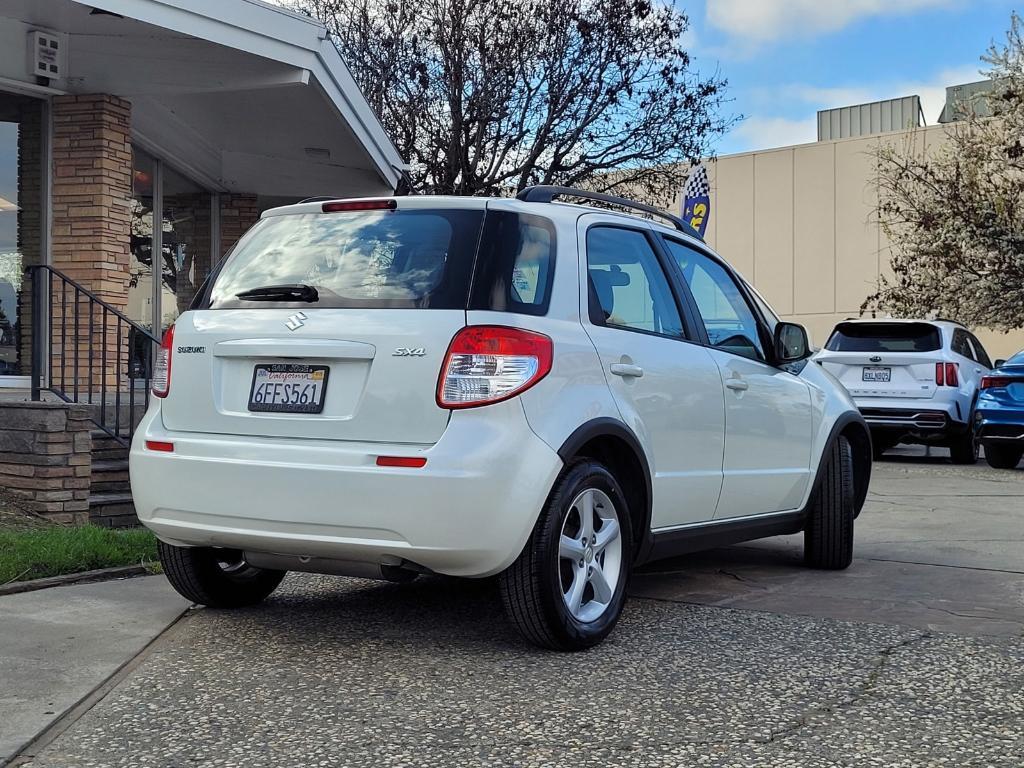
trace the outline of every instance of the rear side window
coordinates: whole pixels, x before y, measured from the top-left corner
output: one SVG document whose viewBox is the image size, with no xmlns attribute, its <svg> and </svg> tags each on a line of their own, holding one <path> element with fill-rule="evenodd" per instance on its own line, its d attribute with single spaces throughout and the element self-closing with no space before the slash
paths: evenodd
<svg viewBox="0 0 1024 768">
<path fill-rule="evenodd" d="M 419 308 L 462 309 L 466 307 L 473 261 L 483 217 L 483 210 L 406 210 L 296 214 L 270 217 L 259 222 L 236 247 L 216 277 L 210 292 L 210 308 L 256 308 L 262 306 L 300 306 L 338 308 Z M 316 301 L 302 302 L 274 298 L 257 300 L 238 297 L 240 293 L 278 286 L 310 286 L 315 289 Z"/>
<path fill-rule="evenodd" d="M 942 346 L 940 333 L 937 327 L 927 323 L 842 323 L 837 325 L 825 346 L 826 350 L 844 352 L 927 352 L 940 350 Z"/>
<path fill-rule="evenodd" d="M 984 348 L 980 342 L 975 336 L 968 334 L 968 340 L 975 353 L 974 359 L 982 364 L 985 368 L 992 368 L 992 361 Z"/>
<path fill-rule="evenodd" d="M 469 308 L 474 309 L 512 312 L 531 315 L 544 315 L 548 311 L 555 259 L 555 231 L 550 221 L 538 216 L 501 211 L 488 211 L 481 240 Z"/>
<path fill-rule="evenodd" d="M 977 361 L 973 350 L 970 345 L 966 331 L 958 330 L 954 331 L 950 349 L 955 353 L 972 360 Z"/>
</svg>

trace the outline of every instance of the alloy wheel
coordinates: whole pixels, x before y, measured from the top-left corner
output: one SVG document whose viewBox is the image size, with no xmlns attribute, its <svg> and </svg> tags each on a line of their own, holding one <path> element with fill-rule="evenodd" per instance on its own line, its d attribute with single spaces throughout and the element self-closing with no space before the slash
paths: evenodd
<svg viewBox="0 0 1024 768">
<path fill-rule="evenodd" d="M 591 622 L 601 617 L 611 602 L 621 577 L 622 551 L 622 538 L 618 514 L 610 498 L 601 490 L 590 488 L 581 492 L 572 503 L 561 528 L 558 556 L 559 581 L 564 602 L 571 615 L 580 622 Z"/>
</svg>

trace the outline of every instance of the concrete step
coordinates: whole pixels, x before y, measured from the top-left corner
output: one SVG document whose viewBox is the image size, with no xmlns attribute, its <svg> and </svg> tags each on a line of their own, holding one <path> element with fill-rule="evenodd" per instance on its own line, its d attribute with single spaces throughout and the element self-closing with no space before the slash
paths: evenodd
<svg viewBox="0 0 1024 768">
<path fill-rule="evenodd" d="M 127 458 L 121 459 L 93 460 L 90 489 L 93 494 L 118 493 L 125 493 L 130 491 L 128 463 Z"/>
<path fill-rule="evenodd" d="M 89 506 L 90 522 L 96 525 L 108 527 L 128 527 L 138 525 L 138 520 L 130 493 L 122 491 L 114 492 L 91 493 L 89 499 Z"/>
<path fill-rule="evenodd" d="M 94 465 L 99 462 L 118 461 L 127 460 L 128 454 L 128 448 L 123 446 L 114 439 L 101 430 L 95 429 L 91 432 L 92 448 L 92 458 Z"/>
</svg>

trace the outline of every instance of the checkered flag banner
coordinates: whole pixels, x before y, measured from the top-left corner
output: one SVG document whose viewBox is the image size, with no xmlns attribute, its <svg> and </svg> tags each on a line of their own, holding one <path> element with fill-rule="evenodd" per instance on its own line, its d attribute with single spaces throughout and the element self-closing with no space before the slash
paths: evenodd
<svg viewBox="0 0 1024 768">
<path fill-rule="evenodd" d="M 690 171 L 688 176 L 685 191 L 685 198 L 709 197 L 710 191 L 710 187 L 707 172 L 705 166 L 700 165 Z"/>
<path fill-rule="evenodd" d="M 682 210 L 683 220 L 691 234 L 703 240 L 710 214 L 710 186 L 706 169 L 702 164 L 692 169 L 687 179 Z"/>
</svg>

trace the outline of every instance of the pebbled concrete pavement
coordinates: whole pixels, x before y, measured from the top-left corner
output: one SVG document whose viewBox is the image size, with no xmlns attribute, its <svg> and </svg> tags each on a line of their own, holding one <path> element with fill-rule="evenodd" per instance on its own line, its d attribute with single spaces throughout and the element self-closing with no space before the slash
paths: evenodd
<svg viewBox="0 0 1024 768">
<path fill-rule="evenodd" d="M 175 593 L 161 576 L 53 588 L 0 597 L 0 765 L 134 656 L 184 612 L 189 604 Z"/>
<path fill-rule="evenodd" d="M 940 465 L 918 456 L 878 464 L 869 505 L 857 526 L 857 560 L 848 572 L 827 575 L 798 566 L 799 537 L 789 537 L 673 561 L 646 570 L 634 580 L 628 609 L 609 642 L 584 654 L 562 655 L 532 650 L 516 639 L 500 612 L 493 584 L 424 578 L 408 586 L 293 574 L 263 606 L 236 612 L 195 610 L 157 642 L 134 672 L 26 766 L 274 766 L 710 766 L 754 768 L 850 766 L 1024 766 L 1024 565 L 1021 552 L 1024 474 Z"/>
<path fill-rule="evenodd" d="M 580 656 L 530 650 L 509 633 L 488 585 L 428 581 L 402 586 L 296 575 L 267 606 L 233 614 L 197 611 L 158 646 L 130 678 L 31 763 L 41 767 L 244 765 L 253 768 L 295 766 L 914 766 L 940 764 L 1019 767 L 1024 761 L 1024 648 L 1018 640 L 939 635 L 901 627 L 687 605 L 657 600 L 634 600 L 609 643 Z"/>
<path fill-rule="evenodd" d="M 907 448 L 876 464 L 867 503 L 855 527 L 855 563 L 847 572 L 813 572 L 802 567 L 802 535 L 769 539 L 724 550 L 655 563 L 636 575 L 631 586 L 634 595 L 707 605 L 905 625 L 926 630 L 981 635 L 1024 636 L 1024 470 L 994 470 L 981 463 L 973 467 L 951 467 L 943 455 L 926 458 L 924 448 Z"/>
</svg>

